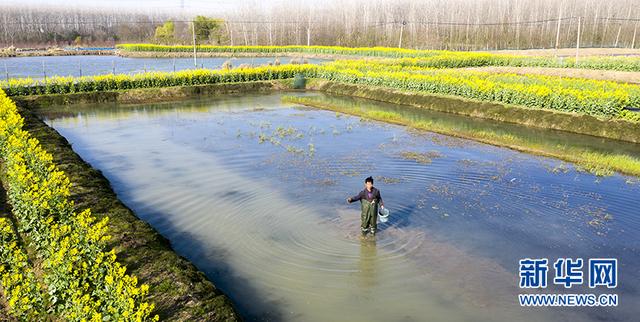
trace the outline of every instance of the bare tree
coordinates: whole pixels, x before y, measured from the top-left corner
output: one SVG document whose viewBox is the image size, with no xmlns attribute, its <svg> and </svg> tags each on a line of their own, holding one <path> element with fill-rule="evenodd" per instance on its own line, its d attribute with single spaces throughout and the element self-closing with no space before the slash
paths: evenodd
<svg viewBox="0 0 640 322">
<path fill-rule="evenodd" d="M 116 42 L 140 42 L 151 41 L 156 27 L 168 20 L 175 21 L 175 42 L 188 44 L 191 36 L 188 21 L 197 14 L 224 20 L 225 45 L 290 45 L 399 46 L 410 48 L 475 50 L 480 49 L 513 49 L 575 47 L 579 18 L 581 22 L 581 46 L 594 47 L 636 47 L 640 0 L 540 0 L 536 1 L 516 0 L 361 0 L 339 1 L 285 0 L 274 4 L 253 0 L 239 0 L 234 10 L 219 11 L 214 7 L 207 12 L 203 7 L 196 11 L 161 11 L 101 10 L 21 7 L 0 5 L 0 45 L 66 45 L 77 41 L 89 44 L 112 44 Z"/>
</svg>

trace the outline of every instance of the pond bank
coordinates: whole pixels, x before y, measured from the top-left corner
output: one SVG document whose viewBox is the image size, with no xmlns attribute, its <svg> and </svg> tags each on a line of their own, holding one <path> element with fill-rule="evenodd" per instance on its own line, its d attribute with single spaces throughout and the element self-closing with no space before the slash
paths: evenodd
<svg viewBox="0 0 640 322">
<path fill-rule="evenodd" d="M 273 80 L 271 81 L 261 81 L 234 83 L 223 83 L 207 85 L 183 86 L 152 88 L 145 88 L 115 91 L 89 92 L 66 94 L 33 95 L 29 96 L 16 96 L 11 98 L 17 103 L 26 108 L 38 108 L 56 105 L 65 105 L 88 104 L 107 102 L 115 102 L 124 104 L 139 103 L 146 103 L 170 101 L 175 101 L 197 96 L 246 92 L 252 91 L 254 92 L 291 89 L 292 80 Z"/>
<path fill-rule="evenodd" d="M 381 57 L 373 57 L 350 55 L 328 54 L 303 53 L 287 52 L 269 53 L 255 52 L 197 52 L 197 58 L 227 57 L 284 57 L 330 59 L 358 59 L 363 58 L 378 59 Z M 150 51 L 138 51 L 116 50 L 115 53 L 117 56 L 133 58 L 193 58 L 193 52 L 172 52 Z"/>
<path fill-rule="evenodd" d="M 25 57 L 48 56 L 73 56 L 96 55 L 102 55 L 109 56 L 114 55 L 114 50 L 69 50 L 57 48 L 43 49 L 36 49 L 30 50 L 24 49 L 0 48 L 0 57 Z"/>
<path fill-rule="evenodd" d="M 318 79 L 307 79 L 306 89 L 402 105 L 410 106 L 459 115 L 528 126 L 542 129 L 557 130 L 634 143 L 640 143 L 640 127 L 637 123 L 621 120 L 607 120 L 590 116 L 527 108 L 497 103 L 481 102 L 457 97 L 396 90 L 379 87 L 348 84 Z M 174 101 L 196 96 L 229 93 L 278 91 L 293 89 L 293 79 L 217 84 L 207 85 L 133 89 L 129 90 L 65 94 L 22 96 L 12 98 L 22 107 L 34 109 L 55 105 L 89 104 L 103 102 L 115 102 L 124 104 Z M 470 131 L 463 133 L 421 124 L 410 124 L 403 120 L 398 120 L 381 115 L 367 115 L 363 116 L 388 122 L 399 123 L 413 127 L 474 140 L 485 143 L 544 156 L 552 157 L 575 163 L 584 169 L 600 175 L 608 175 L 615 171 L 626 174 L 640 176 L 640 167 L 637 160 L 623 155 L 613 155 L 583 151 L 571 151 L 567 148 L 559 147 L 541 147 L 532 143 L 525 139 L 493 135 L 484 132 Z M 328 104 L 300 100 L 298 103 L 326 109 L 343 111 L 341 107 Z"/>
<path fill-rule="evenodd" d="M 581 114 L 529 108 L 507 104 L 486 102 L 458 97 L 399 90 L 368 85 L 357 85 L 319 79 L 307 79 L 306 89 L 375 100 L 390 103 L 418 107 L 436 111 L 456 114 L 547 129 L 557 130 L 636 143 L 640 143 L 640 123 L 619 119 L 607 119 Z M 34 108 L 52 105 L 68 105 L 106 102 L 131 103 L 146 103 L 179 100 L 195 96 L 256 91 L 293 90 L 293 79 L 279 79 L 277 80 L 241 82 L 235 83 L 221 83 L 205 85 L 130 89 L 125 90 L 60 94 L 17 96 L 11 98 L 25 107 Z"/>
<path fill-rule="evenodd" d="M 229 298 L 218 289 L 191 263 L 173 250 L 169 241 L 148 224 L 136 217 L 134 213 L 118 199 L 109 182 L 100 171 L 93 168 L 74 152 L 68 141 L 55 130 L 48 126 L 29 109 L 17 102 L 19 110 L 25 121 L 24 128 L 37 138 L 44 149 L 52 154 L 54 163 L 69 177 L 72 185 L 70 199 L 74 201 L 78 209 L 91 208 L 95 218 L 109 217 L 109 232 L 112 237 L 109 246 L 116 250 L 119 262 L 127 266 L 128 273 L 137 276 L 141 283 L 150 284 L 149 300 L 156 305 L 155 313 L 163 320 L 184 321 L 238 321 L 240 318 Z"/>
<path fill-rule="evenodd" d="M 599 175 L 612 175 L 614 171 L 630 175 L 640 176 L 640 159 L 624 152 L 613 149 L 609 151 L 592 150 L 587 146 L 582 146 L 578 143 L 574 144 L 559 144 L 555 142 L 548 142 L 537 137 L 530 137 L 518 131 L 505 132 L 489 128 L 476 128 L 454 122 L 455 123 L 440 122 L 436 120 L 421 120 L 401 112 L 377 108 L 372 104 L 363 108 L 357 103 L 350 104 L 339 99 L 327 99 L 315 96 L 311 97 L 283 96 L 283 101 L 353 115 L 384 122 L 402 125 L 418 130 L 427 131 L 460 138 L 472 140 L 487 144 L 509 148 L 513 150 L 546 157 L 550 157 L 574 163 L 580 169 Z M 574 134 L 576 140 L 580 140 L 578 136 Z"/>
<path fill-rule="evenodd" d="M 640 143 L 640 124 L 623 120 L 608 120 L 582 114 L 575 114 L 523 107 L 498 103 L 483 102 L 454 96 L 449 96 L 397 90 L 366 85 L 356 85 L 318 79 L 312 79 L 307 83 L 307 88 L 335 94 L 353 96 L 391 103 L 425 108 L 437 111 L 457 114 L 548 129 L 558 130 L 636 143 Z"/>
</svg>

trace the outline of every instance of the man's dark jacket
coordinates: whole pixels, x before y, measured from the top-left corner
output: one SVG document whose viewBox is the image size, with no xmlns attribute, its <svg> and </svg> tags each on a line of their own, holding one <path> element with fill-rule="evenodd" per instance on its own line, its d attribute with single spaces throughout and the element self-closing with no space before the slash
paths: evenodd
<svg viewBox="0 0 640 322">
<path fill-rule="evenodd" d="M 368 195 L 369 191 L 365 188 L 355 196 L 351 197 L 351 202 L 357 201 L 359 200 L 364 199 L 370 202 L 375 199 L 377 204 L 378 204 L 383 206 L 384 204 L 381 197 L 380 192 L 377 188 L 373 187 L 372 188 L 371 193 L 372 197 L 368 199 Z"/>
</svg>

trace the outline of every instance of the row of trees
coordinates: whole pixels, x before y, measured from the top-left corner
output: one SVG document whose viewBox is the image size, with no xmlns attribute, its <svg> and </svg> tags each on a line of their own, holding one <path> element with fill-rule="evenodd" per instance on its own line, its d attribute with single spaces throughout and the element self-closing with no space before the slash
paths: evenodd
<svg viewBox="0 0 640 322">
<path fill-rule="evenodd" d="M 176 44 L 195 39 L 198 44 L 209 44 L 220 45 L 229 44 L 227 31 L 223 29 L 224 25 L 224 20 L 220 19 L 211 18 L 199 15 L 194 18 L 192 22 L 184 21 L 177 21 L 171 20 L 167 21 L 160 26 L 156 27 L 153 41 L 162 44 Z"/>
<path fill-rule="evenodd" d="M 251 0 L 239 0 L 232 9 L 218 12 L 204 8 L 180 9 L 171 11 L 145 12 L 101 11 L 42 8 L 0 7 L 0 45 L 49 44 L 71 44 L 79 38 L 91 44 L 106 44 L 121 42 L 191 43 L 194 29 L 198 43 L 238 45 L 288 45 L 295 44 L 361 46 L 399 46 L 415 48 L 484 49 L 506 49 L 569 47 L 575 46 L 579 29 L 582 47 L 640 47 L 640 2 L 636 0 L 540 0 L 536 1 L 516 0 L 401 0 L 397 1 L 379 0 L 324 1 L 286 0 L 273 4 Z M 194 18 L 196 10 L 201 15 Z"/>
<path fill-rule="evenodd" d="M 122 11 L 115 10 L 109 11 L 101 11 L 81 9 L 72 9 L 56 7 L 28 7 L 6 6 L 0 5 L 0 46 L 4 47 L 13 46 L 19 47 L 65 45 L 103 45 L 112 46 L 117 42 L 125 41 L 132 42 L 143 42 L 153 38 L 155 26 L 172 17 L 165 13 L 153 13 Z"/>
<path fill-rule="evenodd" d="M 231 32 L 230 39 L 237 44 L 305 44 L 355 46 L 398 46 L 429 49 L 499 49 L 552 48 L 558 43 L 558 47 L 574 47 L 576 43 L 579 25 L 582 47 L 640 47 L 640 1 L 636 0 L 424 0 L 366 0 L 307 2 L 289 0 L 277 6 L 270 6 L 258 11 L 251 3 L 226 16 Z M 266 23 L 255 23 L 251 21 L 263 21 Z"/>
</svg>

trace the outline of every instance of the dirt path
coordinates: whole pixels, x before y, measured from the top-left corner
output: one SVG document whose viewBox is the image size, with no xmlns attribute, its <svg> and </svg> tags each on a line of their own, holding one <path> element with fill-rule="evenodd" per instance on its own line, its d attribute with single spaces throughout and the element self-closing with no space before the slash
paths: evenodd
<svg viewBox="0 0 640 322">
<path fill-rule="evenodd" d="M 558 76 L 582 78 L 613 81 L 627 83 L 640 84 L 640 72 L 613 71 L 611 70 L 596 70 L 573 68 L 558 68 L 536 67 L 520 67 L 498 66 L 487 66 L 483 67 L 473 67 L 463 68 L 461 69 L 483 71 L 495 73 L 514 73 L 522 75 L 527 74 Z"/>
<path fill-rule="evenodd" d="M 533 56 L 575 56 L 576 52 L 576 48 L 561 48 L 556 51 L 555 49 L 537 49 L 515 50 L 502 50 L 488 51 L 486 52 L 501 54 L 528 55 Z M 640 49 L 620 48 L 580 48 L 578 52 L 580 56 L 640 56 Z"/>
</svg>

